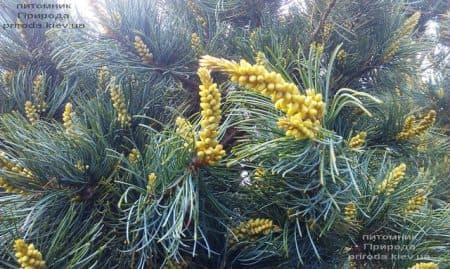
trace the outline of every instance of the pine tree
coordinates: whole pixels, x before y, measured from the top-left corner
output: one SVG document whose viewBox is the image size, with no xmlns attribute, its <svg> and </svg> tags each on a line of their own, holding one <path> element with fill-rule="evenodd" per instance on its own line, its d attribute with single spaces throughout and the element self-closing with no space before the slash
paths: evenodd
<svg viewBox="0 0 450 269">
<path fill-rule="evenodd" d="M 448 56 L 449 2 L 437 0 L 401 1 L 380 0 L 364 1 L 169 0 L 165 1 L 119 0 L 89 1 L 96 20 L 88 21 L 69 12 L 74 8 L 54 0 L 19 3 L 13 0 L 0 1 L 0 21 L 3 27 L 0 38 L 0 268 L 446 268 L 450 262 L 448 249 L 449 221 Z M 54 22 L 71 24 L 70 29 L 27 26 Z M 429 21 L 438 24 L 437 36 L 429 35 Z M 428 81 L 422 74 L 431 71 Z"/>
</svg>

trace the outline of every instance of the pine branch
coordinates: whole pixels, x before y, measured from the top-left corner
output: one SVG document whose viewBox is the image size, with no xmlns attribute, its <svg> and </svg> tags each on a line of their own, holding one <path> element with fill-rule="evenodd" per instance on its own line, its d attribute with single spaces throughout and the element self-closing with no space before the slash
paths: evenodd
<svg viewBox="0 0 450 269">
<path fill-rule="evenodd" d="M 311 40 L 317 41 L 318 35 L 320 31 L 323 27 L 325 23 L 325 22 L 336 3 L 336 0 L 332 0 L 327 7 L 327 8 L 321 17 L 319 23 L 313 31 Z"/>
</svg>

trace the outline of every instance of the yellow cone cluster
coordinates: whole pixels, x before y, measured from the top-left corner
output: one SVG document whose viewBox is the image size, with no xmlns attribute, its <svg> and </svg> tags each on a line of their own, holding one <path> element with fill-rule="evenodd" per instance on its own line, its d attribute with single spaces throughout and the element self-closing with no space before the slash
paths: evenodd
<svg viewBox="0 0 450 269">
<path fill-rule="evenodd" d="M 322 41 L 325 42 L 327 41 L 332 31 L 333 24 L 331 22 L 327 22 L 327 24 L 326 22 L 323 28 L 322 35 Z"/>
<path fill-rule="evenodd" d="M 194 138 L 194 133 L 192 124 L 186 119 L 182 117 L 177 117 L 176 122 L 176 133 L 182 137 L 185 141 L 186 142 L 182 145 L 186 148 L 189 148 L 195 143 Z"/>
<path fill-rule="evenodd" d="M 311 139 L 315 138 L 321 125 L 320 120 L 322 117 L 324 109 L 324 104 L 322 101 L 322 95 L 317 93 L 312 89 L 306 90 L 306 95 L 298 95 L 298 97 L 294 97 L 294 103 L 288 105 L 287 117 L 280 118 L 278 122 L 279 127 L 286 130 L 286 136 L 293 136 L 297 139 L 304 139 L 308 138 Z M 276 102 L 274 107 L 278 108 Z"/>
<path fill-rule="evenodd" d="M 110 88 L 111 99 L 114 107 L 117 113 L 117 118 L 122 128 L 124 128 L 130 125 L 131 123 L 131 116 L 128 114 L 125 102 L 125 97 L 119 85 L 112 85 Z"/>
<path fill-rule="evenodd" d="M 40 113 L 45 112 L 46 108 L 47 108 L 47 104 L 45 101 L 45 84 L 44 77 L 41 73 L 34 78 L 33 83 L 33 94 L 32 94 L 36 104 L 36 110 Z"/>
<path fill-rule="evenodd" d="M 156 185 L 156 181 L 157 177 L 155 173 L 152 173 L 148 175 L 147 182 L 147 193 L 153 193 L 154 189 Z"/>
<path fill-rule="evenodd" d="M 89 168 L 89 165 L 85 165 L 81 160 L 78 160 L 75 165 L 75 166 L 79 171 L 84 172 Z"/>
<path fill-rule="evenodd" d="M 261 167 L 257 167 L 253 172 L 253 176 L 251 178 L 250 184 L 252 188 L 259 189 L 273 189 L 274 187 L 270 182 L 270 180 L 268 181 L 264 179 L 268 179 L 268 176 L 273 176 L 277 174 L 274 172 L 270 172 L 265 168 Z"/>
<path fill-rule="evenodd" d="M 348 203 L 344 208 L 344 216 L 345 220 L 351 223 L 356 221 L 357 215 L 357 209 L 355 204 L 353 203 Z"/>
<path fill-rule="evenodd" d="M 15 173 L 20 175 L 28 179 L 32 179 L 33 178 L 33 174 L 28 170 L 29 169 L 23 168 L 9 159 L 4 152 L 0 152 L 0 169 L 9 172 Z M 0 177 L 0 187 L 4 189 L 6 192 L 13 193 L 22 194 L 26 194 L 26 192 L 11 185 L 7 180 L 2 177 Z"/>
<path fill-rule="evenodd" d="M 356 135 L 351 138 L 349 142 L 349 147 L 352 148 L 358 148 L 362 146 L 365 142 L 365 139 L 367 135 L 367 132 L 363 132 L 365 131 L 361 132 L 360 132 Z"/>
<path fill-rule="evenodd" d="M 414 127 L 414 126 L 416 119 L 414 115 L 411 115 L 407 117 L 405 119 L 402 131 L 397 135 L 397 139 L 401 139 L 404 137 L 409 136 L 410 132 L 411 134 Z"/>
<path fill-rule="evenodd" d="M 322 54 L 324 50 L 324 45 L 323 43 L 319 43 L 313 42 L 311 45 L 311 49 L 319 54 Z"/>
<path fill-rule="evenodd" d="M 196 33 L 192 33 L 191 36 L 191 47 L 193 51 L 194 51 L 197 56 L 200 55 L 202 55 L 204 52 L 204 48 L 201 40 L 198 34 Z"/>
<path fill-rule="evenodd" d="M 392 170 L 390 172 L 381 184 L 377 186 L 376 190 L 376 194 L 385 193 L 387 194 L 385 195 L 389 195 L 394 192 L 394 190 L 398 184 L 403 178 L 405 176 L 406 166 L 403 162 L 400 165 L 396 167 Z"/>
<path fill-rule="evenodd" d="M 212 82 L 212 79 L 208 70 L 204 68 L 199 68 L 198 72 L 201 82 L 199 96 L 200 94 L 200 103 L 202 119 L 200 123 L 202 128 L 199 134 L 200 140 L 195 142 L 197 153 L 197 157 L 199 161 L 205 164 L 212 165 L 218 162 L 225 154 L 223 147 L 217 140 L 217 131 L 221 118 L 221 111 L 220 106 L 221 98 L 219 90 L 216 84 Z"/>
<path fill-rule="evenodd" d="M 234 245 L 238 241 L 242 239 L 247 240 L 251 240 L 249 241 L 256 240 L 259 236 L 267 235 L 272 232 L 279 230 L 279 227 L 273 224 L 273 221 L 269 219 L 257 218 L 253 219 L 253 218 L 245 222 L 241 223 L 236 227 L 232 228 L 233 235 L 230 237 L 229 244 Z"/>
<path fill-rule="evenodd" d="M 135 148 L 133 148 L 130 152 L 128 156 L 128 159 L 130 163 L 134 163 L 140 158 L 140 154 L 138 150 Z"/>
<path fill-rule="evenodd" d="M 416 133 L 418 134 L 422 134 L 433 125 L 436 119 L 436 111 L 432 110 L 430 110 L 418 123 L 415 129 Z"/>
<path fill-rule="evenodd" d="M 98 71 L 97 76 L 97 90 L 100 92 L 104 91 L 104 89 L 106 89 L 107 84 L 110 78 L 110 73 L 107 67 L 106 66 L 102 66 Z"/>
<path fill-rule="evenodd" d="M 0 152 L 0 169 L 16 173 L 20 175 L 30 179 L 33 178 L 33 175 L 31 171 L 26 168 L 22 168 L 20 165 L 16 164 L 8 158 L 4 152 Z"/>
<path fill-rule="evenodd" d="M 415 196 L 409 200 L 404 212 L 406 214 L 412 213 L 418 211 L 426 202 L 426 193 L 424 189 L 419 189 L 415 192 L 417 193 L 416 196 Z"/>
<path fill-rule="evenodd" d="M 75 114 L 72 109 L 72 104 L 70 103 L 66 103 L 65 108 L 63 114 L 63 125 L 65 128 L 66 134 L 70 135 L 74 134 L 73 121 L 74 120 L 72 120 Z"/>
<path fill-rule="evenodd" d="M 146 64 L 150 64 L 153 60 L 153 56 L 151 52 L 149 50 L 147 46 L 143 41 L 140 36 L 135 36 L 134 45 L 135 48 L 138 54 L 141 59 L 142 63 Z"/>
<path fill-rule="evenodd" d="M 402 26 L 392 39 L 393 41 L 389 46 L 386 51 L 383 57 L 383 61 L 385 62 L 389 62 L 395 55 L 400 46 L 404 39 L 410 35 L 412 33 L 416 26 L 419 20 L 421 15 L 420 12 L 416 12 L 406 20 Z"/>
<path fill-rule="evenodd" d="M 0 188 L 4 189 L 5 192 L 10 193 L 22 194 L 22 195 L 26 194 L 26 192 L 11 185 L 10 184 L 9 182 L 4 179 L 5 178 L 0 177 Z"/>
<path fill-rule="evenodd" d="M 39 115 L 36 108 L 32 103 L 31 101 L 27 101 L 25 104 L 25 113 L 27 118 L 32 125 L 35 125 L 39 119 Z"/>
<path fill-rule="evenodd" d="M 257 189 L 260 188 L 266 189 L 268 187 L 266 183 L 268 182 L 264 181 L 264 177 L 267 175 L 267 171 L 265 168 L 261 167 L 257 167 L 253 172 L 253 176 L 251 181 L 251 185 L 252 187 Z"/>
<path fill-rule="evenodd" d="M 341 49 L 340 49 L 336 56 L 339 62 L 341 63 L 345 62 L 345 60 L 347 56 L 347 54 L 345 50 Z"/>
<path fill-rule="evenodd" d="M 260 181 L 261 181 L 266 174 L 266 169 L 265 169 L 262 167 L 257 167 L 254 171 L 253 175 L 254 175 L 255 180 Z"/>
<path fill-rule="evenodd" d="M 14 75 L 14 73 L 12 71 L 6 70 L 2 73 L 2 77 L 1 78 L 3 86 L 7 86 L 10 82 L 12 78 Z"/>
<path fill-rule="evenodd" d="M 436 263 L 430 262 L 420 262 L 422 263 L 417 263 L 411 267 L 408 268 L 410 269 L 438 269 L 438 265 Z"/>
<path fill-rule="evenodd" d="M 252 65 L 242 59 L 239 64 L 233 61 L 207 56 L 203 56 L 200 60 L 200 66 L 206 67 L 212 70 L 221 71 L 231 75 L 231 81 L 236 82 L 244 87 L 252 90 L 270 98 L 274 104 L 275 108 L 285 113 L 286 117 L 279 118 L 278 126 L 286 131 L 286 136 L 293 136 L 297 139 L 313 138 L 317 135 L 320 125 L 320 120 L 323 114 L 325 105 L 322 100 L 322 95 L 317 93 L 312 89 L 306 90 L 306 95 L 302 95 L 295 84 L 286 82 L 280 74 L 273 72 L 269 72 L 264 66 L 258 65 Z"/>
<path fill-rule="evenodd" d="M 410 35 L 415 28 L 421 16 L 421 14 L 420 12 L 416 12 L 407 19 L 405 21 L 400 30 L 398 34 L 398 36 L 402 38 L 407 36 Z"/>
<path fill-rule="evenodd" d="M 418 119 L 418 122 L 416 122 L 416 118 L 412 115 L 407 117 L 405 120 L 404 125 L 402 130 L 399 134 L 398 132 L 397 138 L 398 140 L 402 140 L 421 135 L 425 133 L 434 123 L 436 119 L 436 111 L 432 110 L 431 110 L 423 117 Z"/>
<path fill-rule="evenodd" d="M 200 9 L 196 3 L 195 4 L 194 0 L 187 0 L 187 3 L 188 7 L 190 10 L 194 15 L 197 21 L 203 28 L 204 29 L 206 29 L 207 24 L 205 19 L 202 15 L 202 13 Z"/>
<path fill-rule="evenodd" d="M 26 244 L 24 240 L 20 239 L 16 239 L 14 243 L 15 256 L 23 269 L 46 269 L 46 264 L 40 251 L 35 248 L 34 244 Z"/>
</svg>

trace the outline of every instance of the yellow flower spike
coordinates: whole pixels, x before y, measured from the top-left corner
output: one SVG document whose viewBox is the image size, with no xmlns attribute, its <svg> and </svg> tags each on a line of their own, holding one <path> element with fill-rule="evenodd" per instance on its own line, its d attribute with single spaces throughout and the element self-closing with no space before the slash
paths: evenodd
<svg viewBox="0 0 450 269">
<path fill-rule="evenodd" d="M 5 70 L 2 74 L 1 79 L 3 86 L 7 86 L 11 81 L 13 76 L 14 76 L 14 72 L 7 70 Z"/>
<path fill-rule="evenodd" d="M 26 244 L 24 240 L 20 239 L 16 239 L 14 245 L 15 255 L 22 268 L 27 269 L 46 269 L 46 264 L 40 251 L 36 249 L 33 244 Z"/>
<path fill-rule="evenodd" d="M 436 119 L 436 111 L 434 110 L 430 110 L 419 122 L 417 125 L 416 130 L 416 134 L 422 134 L 431 127 L 434 123 Z"/>
<path fill-rule="evenodd" d="M 4 179 L 5 178 L 0 177 L 0 188 L 4 189 L 5 192 L 10 193 L 14 193 L 23 195 L 27 193 L 26 192 L 11 185 L 10 184 L 9 182 Z"/>
<path fill-rule="evenodd" d="M 41 73 L 34 78 L 33 83 L 33 93 L 32 95 L 36 104 L 36 108 L 37 112 L 41 113 L 45 112 L 47 107 L 47 103 L 45 101 L 45 84 L 44 77 Z"/>
<path fill-rule="evenodd" d="M 347 222 L 352 223 L 356 221 L 357 219 L 357 209 L 355 204 L 353 203 L 348 203 L 344 208 L 344 217 Z"/>
<path fill-rule="evenodd" d="M 415 212 L 419 211 L 420 207 L 422 207 L 426 202 L 426 191 L 423 189 L 418 189 L 416 192 L 416 196 L 415 196 L 409 200 L 408 201 L 406 208 L 404 210 L 404 214 L 406 215 Z"/>
<path fill-rule="evenodd" d="M 288 116 L 280 118 L 278 122 L 278 126 L 286 131 L 286 136 L 293 136 L 297 139 L 314 138 L 317 134 L 321 125 L 320 121 L 323 115 L 325 105 L 322 100 L 322 95 L 317 93 L 312 89 L 306 90 L 306 95 L 302 95 L 295 84 L 286 82 L 280 74 L 273 72 L 269 72 L 263 65 L 252 65 L 242 59 L 239 64 L 233 61 L 213 57 L 207 55 L 200 58 L 200 66 L 207 68 L 214 71 L 220 71 L 230 75 L 230 79 L 244 87 L 270 98 L 274 104 L 275 108 L 285 113 Z"/>
<path fill-rule="evenodd" d="M 186 119 L 182 117 L 177 117 L 176 122 L 176 133 L 179 135 L 185 140 L 184 147 L 189 149 L 190 150 L 191 145 L 194 145 L 195 141 L 194 137 L 195 137 L 192 124 Z M 212 134 L 204 132 L 206 133 L 202 133 L 205 138 L 211 136 L 211 135 Z M 212 133 L 214 133 L 214 129 L 213 131 L 209 130 Z"/>
<path fill-rule="evenodd" d="M 149 50 L 147 46 L 143 41 L 140 36 L 135 36 L 134 45 L 135 48 L 137 52 L 140 57 L 143 64 L 150 64 L 153 60 L 153 56 L 151 52 Z"/>
<path fill-rule="evenodd" d="M 35 125 L 39 119 L 39 115 L 38 115 L 36 107 L 30 102 L 32 101 L 27 101 L 25 104 L 25 113 L 27 118 L 32 125 Z"/>
<path fill-rule="evenodd" d="M 351 138 L 349 142 L 349 147 L 354 149 L 355 148 L 359 148 L 365 143 L 365 139 L 367 135 L 367 132 L 359 132 L 359 133 Z"/>
<path fill-rule="evenodd" d="M 436 119 L 436 111 L 434 110 L 430 110 L 424 117 L 420 118 L 418 122 L 416 122 L 416 118 L 412 115 L 407 117 L 405 120 L 404 125 L 400 133 L 398 133 L 397 138 L 399 140 L 403 140 L 422 135 L 433 125 Z"/>
<path fill-rule="evenodd" d="M 192 33 L 191 36 L 191 47 L 192 49 L 195 53 L 198 56 L 204 53 L 204 48 L 201 40 L 198 34 L 196 33 Z"/>
<path fill-rule="evenodd" d="M 322 54 L 324 50 L 324 44 L 322 43 L 318 43 L 317 45 L 316 43 L 315 49 L 317 52 L 317 54 Z"/>
<path fill-rule="evenodd" d="M 135 148 L 133 148 L 130 152 L 128 158 L 128 159 L 130 163 L 134 163 L 140 158 L 140 154 L 138 150 Z"/>
<path fill-rule="evenodd" d="M 103 66 L 98 70 L 97 75 L 97 91 L 101 92 L 105 90 L 110 79 L 110 73 L 107 67 L 108 66 Z"/>
<path fill-rule="evenodd" d="M 155 173 L 152 173 L 148 175 L 147 182 L 147 193 L 151 193 L 153 192 L 156 185 L 156 181 L 157 177 Z"/>
<path fill-rule="evenodd" d="M 407 268 L 410 269 L 438 269 L 438 265 L 436 263 L 430 262 L 419 262 L 421 263 L 417 263 L 411 267 Z"/>
<path fill-rule="evenodd" d="M 66 134 L 71 135 L 75 134 L 74 133 L 73 122 L 73 118 L 75 114 L 72 109 L 72 104 L 70 103 L 66 103 L 64 112 L 63 113 L 63 126 L 65 127 L 66 133 Z"/>
<path fill-rule="evenodd" d="M 229 244 L 232 247 L 236 242 L 240 240 L 246 240 L 253 241 L 257 239 L 258 237 L 262 236 L 267 235 L 273 232 L 277 232 L 281 229 L 276 225 L 274 225 L 272 220 L 269 219 L 257 218 L 256 219 L 252 218 L 245 222 L 240 223 L 240 224 L 232 229 L 233 235 L 230 235 Z"/>
<path fill-rule="evenodd" d="M 405 176 L 406 166 L 403 162 L 400 165 L 391 170 L 391 171 L 380 185 L 377 186 L 376 190 L 376 194 L 385 193 L 386 195 L 390 195 L 394 190 L 398 184 L 403 178 Z"/>
<path fill-rule="evenodd" d="M 257 189 L 264 188 L 268 187 L 268 186 L 264 180 L 264 179 L 266 176 L 268 174 L 266 169 L 262 167 L 257 167 L 253 172 L 253 176 L 250 184 L 253 188 Z M 273 172 L 272 175 L 274 174 Z"/>
<path fill-rule="evenodd" d="M 323 28 L 322 37 L 322 41 L 325 42 L 326 42 L 331 34 L 333 26 L 334 25 L 330 22 L 329 22 L 325 23 L 325 24 Z"/>
<path fill-rule="evenodd" d="M 221 98 L 219 90 L 217 86 L 213 81 L 207 69 L 203 68 L 199 68 L 198 73 L 202 84 L 199 86 L 200 90 L 199 94 L 200 96 L 200 103 L 202 119 L 200 123 L 202 128 L 199 134 L 200 140 L 195 142 L 197 153 L 197 157 L 200 162 L 209 165 L 215 165 L 225 154 L 223 147 L 217 140 L 217 131 L 221 118 L 221 111 L 220 106 L 221 102 Z"/>
<path fill-rule="evenodd" d="M 420 12 L 416 12 L 407 19 L 405 21 L 401 28 L 399 33 L 399 37 L 405 37 L 411 34 L 412 32 L 415 28 L 421 16 L 421 14 Z"/>
<path fill-rule="evenodd" d="M 410 35 L 415 28 L 420 18 L 421 14 L 420 12 L 416 12 L 406 20 L 402 26 L 392 39 L 393 41 L 386 50 L 385 54 L 383 56 L 383 61 L 385 62 L 389 62 L 395 55 L 401 44 L 404 39 Z"/>
<path fill-rule="evenodd" d="M 347 54 L 345 50 L 342 49 L 341 48 L 336 56 L 338 60 L 340 63 L 344 63 L 347 56 Z"/>
<path fill-rule="evenodd" d="M 32 179 L 33 177 L 33 173 L 29 170 L 27 168 L 23 168 L 9 159 L 4 152 L 0 152 L 0 169 L 18 174 L 28 179 Z"/>
<path fill-rule="evenodd" d="M 86 171 L 89 167 L 89 165 L 85 165 L 81 160 L 78 160 L 75 165 L 75 166 L 78 170 L 82 172 L 86 172 Z"/>
<path fill-rule="evenodd" d="M 42 86 L 43 80 L 44 78 L 42 74 L 40 74 L 36 76 L 33 81 L 33 89 L 40 88 Z"/>
<path fill-rule="evenodd" d="M 203 16 L 201 11 L 197 4 L 192 0 L 188 0 L 187 3 L 188 7 L 190 10 L 194 15 L 198 23 L 202 26 L 205 31 L 206 29 L 207 23 L 204 17 Z"/>
<path fill-rule="evenodd" d="M 126 107 L 125 101 L 125 97 L 120 86 L 118 85 L 112 85 L 110 88 L 111 99 L 114 107 L 117 113 L 117 119 L 122 128 L 123 128 L 127 127 L 131 125 L 131 117 L 128 113 Z"/>
<path fill-rule="evenodd" d="M 265 169 L 262 167 L 257 167 L 254 172 L 254 176 L 255 180 L 260 181 L 261 181 L 266 174 L 267 173 L 266 169 Z"/>
<path fill-rule="evenodd" d="M 33 175 L 31 171 L 26 168 L 23 168 L 16 164 L 15 166 L 18 171 L 19 174 L 29 179 L 32 179 L 33 177 Z"/>
<path fill-rule="evenodd" d="M 414 127 L 415 121 L 416 119 L 414 115 L 410 115 L 405 119 L 403 128 L 401 132 L 397 135 L 397 139 L 405 139 L 409 137 L 414 131 Z"/>
</svg>

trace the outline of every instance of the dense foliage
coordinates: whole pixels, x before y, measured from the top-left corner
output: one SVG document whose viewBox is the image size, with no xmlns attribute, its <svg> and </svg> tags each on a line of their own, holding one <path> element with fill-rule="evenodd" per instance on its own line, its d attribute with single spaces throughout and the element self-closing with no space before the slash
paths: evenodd
<svg viewBox="0 0 450 269">
<path fill-rule="evenodd" d="M 437 0 L 400 1 L 384 0 L 359 1 L 343 0 L 272 1 L 266 0 L 121 0 L 89 1 L 89 10 L 96 18 L 71 16 L 60 23 L 87 25 L 74 29 L 20 27 L 31 23 L 54 23 L 56 14 L 74 12 L 74 3 L 69 9 L 41 9 L 46 5 L 61 5 L 55 0 L 35 0 L 32 5 L 11 0 L 0 0 L 0 23 L 17 25 L 3 28 L 0 37 L 0 268 L 391 268 L 448 268 L 449 258 L 449 86 L 449 2 Z M 20 11 L 31 15 L 18 19 Z"/>
</svg>

